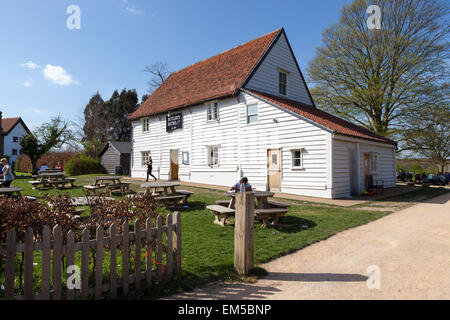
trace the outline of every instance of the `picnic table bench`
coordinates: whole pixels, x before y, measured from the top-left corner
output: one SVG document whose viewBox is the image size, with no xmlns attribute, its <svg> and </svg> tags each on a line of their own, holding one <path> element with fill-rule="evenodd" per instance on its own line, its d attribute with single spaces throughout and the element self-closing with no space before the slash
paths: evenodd
<svg viewBox="0 0 450 320">
<path fill-rule="evenodd" d="M 179 195 L 173 194 L 175 195 L 170 195 L 166 196 L 164 195 L 155 197 L 155 200 L 162 202 L 166 207 L 173 207 L 177 205 L 178 203 L 182 202 L 184 203 L 186 196 L 184 195 Z"/>
<path fill-rule="evenodd" d="M 183 190 L 176 190 L 175 187 L 180 185 L 180 182 L 170 181 L 165 182 L 147 182 L 142 184 L 141 187 L 145 189 L 147 194 L 149 193 L 155 196 L 155 199 L 161 202 L 164 206 L 169 207 L 174 206 L 181 202 L 181 203 L 186 204 L 188 199 L 193 193 L 189 191 Z M 157 190 L 161 188 L 163 190 Z"/>
<path fill-rule="evenodd" d="M 111 198 L 114 192 L 120 192 L 122 196 L 129 193 L 129 187 L 131 183 L 129 182 L 121 182 L 122 177 L 116 176 L 99 176 L 95 178 L 95 182 L 91 185 L 87 185 L 83 186 L 86 196 L 90 196 L 88 195 L 92 192 L 94 196 L 100 195 L 104 192 L 99 192 L 99 190 L 104 190 L 105 193 L 109 193 Z"/>
<path fill-rule="evenodd" d="M 262 220 L 262 227 L 266 227 L 276 225 L 282 217 L 288 213 L 289 204 L 267 199 L 273 196 L 274 192 L 262 191 L 254 191 L 256 204 L 255 207 L 255 218 L 261 220 Z M 215 223 L 221 225 L 225 225 L 225 219 L 234 214 L 235 192 L 227 192 L 228 196 L 232 197 L 231 200 L 215 200 L 216 205 L 207 206 L 207 209 L 211 211 L 216 217 Z M 221 218 L 222 215 L 226 218 Z"/>
<path fill-rule="evenodd" d="M 28 181 L 32 186 L 34 190 L 41 186 L 45 188 L 46 187 L 63 188 L 68 184 L 70 185 L 70 189 L 74 187 L 74 182 L 77 180 L 74 178 L 69 178 L 65 177 L 65 173 L 60 171 L 58 172 L 45 172 L 39 173 L 38 177 L 40 177 L 40 179 L 38 180 Z"/>
<path fill-rule="evenodd" d="M 255 209 L 255 214 L 256 218 L 261 220 L 263 221 L 262 225 L 263 229 L 265 227 L 276 225 L 277 225 L 280 219 L 288 213 L 288 209 L 280 208 L 270 208 L 268 209 Z M 272 220 L 271 222 L 269 221 Z"/>
<path fill-rule="evenodd" d="M 22 188 L 14 187 L 6 187 L 4 188 L 0 188 L 0 196 L 5 196 L 9 197 L 10 196 L 14 196 L 14 193 L 16 197 L 22 197 L 21 192 L 23 189 Z"/>
<path fill-rule="evenodd" d="M 221 205 L 209 205 L 206 207 L 213 215 L 214 213 L 215 217 L 214 223 L 223 227 L 228 223 L 227 219 L 230 217 L 235 215 L 235 210 L 233 209 L 228 208 Z"/>
</svg>

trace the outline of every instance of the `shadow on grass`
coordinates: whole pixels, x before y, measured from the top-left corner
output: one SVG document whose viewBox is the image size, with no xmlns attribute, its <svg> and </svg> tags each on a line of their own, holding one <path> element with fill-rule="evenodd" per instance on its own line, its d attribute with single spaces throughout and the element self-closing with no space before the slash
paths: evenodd
<svg viewBox="0 0 450 320">
<path fill-rule="evenodd" d="M 282 233 L 296 233 L 306 229 L 310 229 L 315 227 L 318 225 L 313 221 L 309 220 L 295 216 L 291 216 L 287 215 L 282 218 L 280 223 L 276 225 L 272 225 L 267 228 L 272 229 L 273 229 L 278 231 Z M 258 227 L 262 227 L 261 226 L 260 222 Z"/>
</svg>

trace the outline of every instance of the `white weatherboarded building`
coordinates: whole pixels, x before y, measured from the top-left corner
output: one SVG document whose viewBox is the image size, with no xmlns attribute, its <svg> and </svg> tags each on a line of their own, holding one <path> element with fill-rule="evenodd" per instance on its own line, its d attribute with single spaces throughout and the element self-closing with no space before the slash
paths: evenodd
<svg viewBox="0 0 450 320">
<path fill-rule="evenodd" d="M 329 198 L 348 197 L 365 189 L 365 175 L 372 174 L 375 180 L 383 180 L 386 188 L 395 186 L 395 142 L 319 110 L 315 106 L 284 31 L 281 29 L 173 73 L 130 118 L 132 122 L 132 177 L 146 177 L 145 161 L 150 151 L 153 161 L 153 172 L 159 179 L 188 181 L 209 185 L 230 186 L 242 176 L 248 177 L 250 183 L 258 190 L 269 190 L 301 195 Z"/>
</svg>

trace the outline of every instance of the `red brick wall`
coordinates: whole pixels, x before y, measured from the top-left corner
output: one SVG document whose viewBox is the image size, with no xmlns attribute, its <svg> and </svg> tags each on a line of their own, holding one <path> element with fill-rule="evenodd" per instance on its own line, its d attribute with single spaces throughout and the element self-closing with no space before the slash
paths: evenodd
<svg viewBox="0 0 450 320">
<path fill-rule="evenodd" d="M 45 155 L 38 160 L 38 168 L 46 163 L 49 168 L 56 166 L 59 161 L 65 166 L 69 159 L 73 157 L 77 153 L 71 152 L 56 152 Z M 31 172 L 32 170 L 31 162 L 28 156 L 24 155 L 20 155 L 18 158 L 18 168 L 16 164 L 15 172 Z"/>
</svg>

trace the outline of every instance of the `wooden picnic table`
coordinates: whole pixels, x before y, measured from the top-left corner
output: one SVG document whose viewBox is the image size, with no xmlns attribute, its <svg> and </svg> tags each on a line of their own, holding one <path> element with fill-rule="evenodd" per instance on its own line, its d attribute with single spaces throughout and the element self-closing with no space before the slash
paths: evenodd
<svg viewBox="0 0 450 320">
<path fill-rule="evenodd" d="M 0 188 L 0 195 L 7 196 L 14 195 L 14 193 L 17 197 L 21 197 L 21 191 L 23 191 L 23 189 L 22 188 L 14 187 L 9 187 L 7 188 Z"/>
<path fill-rule="evenodd" d="M 256 203 L 255 210 L 255 214 L 256 218 L 262 220 L 262 226 L 267 227 L 270 225 L 277 225 L 279 221 L 282 217 L 288 213 L 288 209 L 289 205 L 282 203 L 268 200 L 268 198 L 275 196 L 273 192 L 265 191 L 258 191 L 254 191 Z M 225 194 L 233 198 L 229 201 L 228 209 L 235 210 L 235 198 L 236 192 L 229 191 Z M 216 215 L 216 220 L 218 220 L 217 215 L 222 214 L 223 216 L 223 212 L 217 212 L 217 210 L 213 210 L 209 209 Z M 220 221 L 220 224 L 223 226 L 225 221 Z M 229 212 L 226 214 L 231 215 Z M 219 209 L 217 208 L 211 208 L 214 209 Z"/>
<path fill-rule="evenodd" d="M 268 198 L 274 196 L 274 192 L 264 191 L 255 191 L 257 190 L 253 191 L 255 195 L 256 204 L 256 208 L 261 209 L 268 208 L 269 206 L 268 202 Z M 228 207 L 234 209 L 235 199 L 236 192 L 229 191 L 225 193 L 232 198 L 230 202 Z"/>
<path fill-rule="evenodd" d="M 122 177 L 120 176 L 97 176 L 93 185 L 84 186 L 85 193 L 87 196 L 89 192 L 93 192 L 97 196 L 97 190 L 104 189 L 109 192 L 110 196 L 112 196 L 112 193 L 118 191 L 124 196 L 125 194 L 129 193 L 129 189 L 130 183 L 121 181 Z"/>
<path fill-rule="evenodd" d="M 165 196 L 169 196 L 171 194 L 176 194 L 177 192 L 175 188 L 175 187 L 180 185 L 180 183 L 175 181 L 168 181 L 166 182 L 148 182 L 141 184 L 141 187 L 146 189 L 146 192 L 151 194 L 156 193 L 161 193 L 157 191 L 159 190 L 157 189 L 163 189 L 162 194 L 163 192 Z M 172 192 L 169 192 L 169 188 L 170 190 Z M 153 193 L 152 191 L 153 188 Z"/>
<path fill-rule="evenodd" d="M 109 197 L 75 197 L 71 198 L 71 205 L 74 206 L 89 206 L 91 201 L 95 199 L 101 199 L 105 201 L 113 201 L 116 199 Z"/>
<path fill-rule="evenodd" d="M 34 189 L 41 185 L 44 187 L 50 187 L 61 188 L 65 186 L 66 184 L 70 184 L 72 188 L 74 183 L 76 179 L 74 178 L 66 178 L 65 173 L 66 172 L 41 172 L 37 175 L 39 179 L 34 181 L 29 181 L 30 185 L 31 183 Z"/>
<path fill-rule="evenodd" d="M 120 184 L 121 182 L 122 177 L 118 176 L 98 176 L 96 177 L 95 178 L 95 185 L 99 185 L 114 184 Z"/>
<path fill-rule="evenodd" d="M 141 187 L 146 189 L 146 194 L 151 194 L 156 195 L 155 199 L 160 201 L 166 206 L 170 205 L 174 206 L 181 201 L 185 204 L 187 203 L 187 198 L 193 193 L 185 190 L 176 190 L 175 187 L 180 185 L 180 183 L 175 181 L 168 181 L 166 182 L 148 182 L 141 184 Z M 159 191 L 158 189 L 163 189 Z"/>
</svg>

